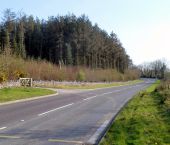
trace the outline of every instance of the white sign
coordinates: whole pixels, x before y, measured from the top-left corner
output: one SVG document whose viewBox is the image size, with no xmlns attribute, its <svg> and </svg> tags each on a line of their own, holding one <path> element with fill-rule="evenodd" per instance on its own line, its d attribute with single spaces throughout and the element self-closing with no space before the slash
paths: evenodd
<svg viewBox="0 0 170 145">
<path fill-rule="evenodd" d="M 32 78 L 21 78 L 19 79 L 20 85 L 21 86 L 28 87 L 32 87 Z"/>
</svg>

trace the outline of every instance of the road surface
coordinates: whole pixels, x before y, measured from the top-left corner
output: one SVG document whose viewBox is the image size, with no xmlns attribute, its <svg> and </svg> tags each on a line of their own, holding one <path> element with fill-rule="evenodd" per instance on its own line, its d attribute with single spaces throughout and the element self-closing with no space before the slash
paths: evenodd
<svg viewBox="0 0 170 145">
<path fill-rule="evenodd" d="M 92 90 L 76 91 L 70 90 L 66 91 L 59 90 L 59 95 L 51 97 L 34 100 L 7 105 L 0 106 L 0 145 L 60 145 L 89 144 L 95 144 L 98 140 L 103 131 L 113 118 L 127 102 L 130 99 L 138 92 L 143 89 L 150 85 L 150 84 L 154 82 L 149 80 L 142 83 L 127 86 L 123 86 L 108 88 Z"/>
</svg>

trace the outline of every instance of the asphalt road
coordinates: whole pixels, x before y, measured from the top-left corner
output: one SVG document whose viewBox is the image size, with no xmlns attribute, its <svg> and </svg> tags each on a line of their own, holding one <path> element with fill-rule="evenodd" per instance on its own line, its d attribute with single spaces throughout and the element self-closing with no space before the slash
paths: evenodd
<svg viewBox="0 0 170 145">
<path fill-rule="evenodd" d="M 0 145 L 66 145 L 81 144 L 85 143 L 94 144 L 99 138 L 101 134 L 106 127 L 116 115 L 128 100 L 132 98 L 136 93 L 150 85 L 154 81 L 150 80 L 145 81 L 145 82 L 133 85 L 116 87 L 101 89 L 81 91 L 82 90 L 76 91 L 59 90 L 59 95 L 51 97 L 35 100 L 23 102 L 7 105 L 0 106 Z"/>
</svg>

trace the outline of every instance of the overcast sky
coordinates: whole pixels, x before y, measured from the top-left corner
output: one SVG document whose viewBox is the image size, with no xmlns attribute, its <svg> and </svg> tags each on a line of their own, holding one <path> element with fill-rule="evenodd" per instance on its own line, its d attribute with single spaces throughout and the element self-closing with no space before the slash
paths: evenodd
<svg viewBox="0 0 170 145">
<path fill-rule="evenodd" d="M 152 61 L 156 59 L 161 59 L 163 58 L 170 62 L 170 4 L 170 0 L 47 0 L 0 0 L 0 8 L 1 16 L 2 18 L 2 13 L 6 8 L 10 8 L 14 11 L 22 11 L 29 15 L 37 16 L 40 18 L 46 19 L 50 16 L 64 15 L 69 13 L 73 13 L 77 16 L 83 14 L 87 15 L 94 25 L 96 22 L 99 26 L 99 27 L 105 30 L 109 33 L 113 30 L 118 36 L 127 52 L 130 56 L 135 64 L 139 64 L 145 62 Z"/>
</svg>

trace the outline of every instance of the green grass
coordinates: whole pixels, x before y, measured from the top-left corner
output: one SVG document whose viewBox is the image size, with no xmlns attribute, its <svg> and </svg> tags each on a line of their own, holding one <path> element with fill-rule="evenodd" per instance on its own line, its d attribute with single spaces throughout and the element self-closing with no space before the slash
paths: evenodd
<svg viewBox="0 0 170 145">
<path fill-rule="evenodd" d="M 170 110 L 168 111 L 167 107 L 161 105 L 160 102 L 160 95 L 157 94 L 159 93 L 154 92 L 155 88 L 159 85 L 159 81 L 156 82 L 156 83 L 151 86 L 145 91 L 140 93 L 132 99 L 116 118 L 114 122 L 104 138 L 102 140 L 100 144 L 101 145 L 170 145 Z"/>
<path fill-rule="evenodd" d="M 135 84 L 143 81 L 141 80 L 133 80 L 135 81 L 121 82 L 106 83 L 92 84 L 94 83 L 89 84 L 91 83 L 85 84 L 81 84 L 73 85 L 65 84 L 67 85 L 63 84 L 53 85 L 54 84 L 49 85 L 51 84 L 44 86 L 43 85 L 38 87 L 48 87 L 62 89 L 91 89 L 102 88 L 111 87 L 123 85 L 128 85 Z"/>
<path fill-rule="evenodd" d="M 35 97 L 39 96 L 52 94 L 55 93 L 54 91 L 46 89 L 36 88 L 27 88 L 21 87 L 18 87 L 14 88 L 6 88 L 0 89 L 0 103 L 11 101 L 23 99 L 28 98 Z"/>
<path fill-rule="evenodd" d="M 160 80 L 157 80 L 156 82 L 146 89 L 147 94 L 148 93 L 152 93 L 160 83 Z"/>
</svg>

